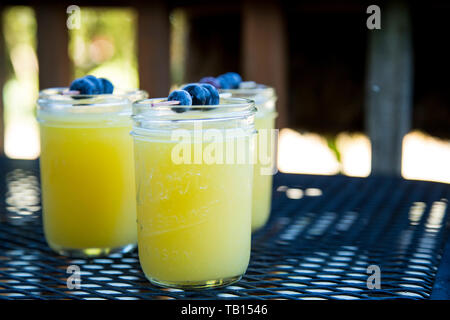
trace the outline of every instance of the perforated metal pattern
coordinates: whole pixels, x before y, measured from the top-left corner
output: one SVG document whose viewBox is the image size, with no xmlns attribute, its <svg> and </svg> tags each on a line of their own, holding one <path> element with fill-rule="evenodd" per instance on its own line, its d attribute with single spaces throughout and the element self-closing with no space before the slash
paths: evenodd
<svg viewBox="0 0 450 320">
<path fill-rule="evenodd" d="M 192 292 L 170 289 L 161 289 L 151 285 L 145 278 L 140 268 L 136 252 L 126 255 L 116 254 L 100 259 L 69 259 L 54 254 L 47 246 L 42 234 L 38 166 L 37 161 L 16 161 L 0 159 L 0 299 L 224 299 L 342 299 L 429 298 L 448 232 L 447 201 L 450 196 L 450 185 L 383 177 L 359 178 L 277 174 L 274 181 L 273 212 L 268 225 L 253 236 L 251 262 L 245 277 L 239 282 L 226 288 Z M 66 285 L 67 277 L 66 269 L 71 263 L 81 267 L 81 289 L 69 290 Z M 367 289 L 367 267 L 377 265 L 381 271 L 381 289 Z"/>
</svg>

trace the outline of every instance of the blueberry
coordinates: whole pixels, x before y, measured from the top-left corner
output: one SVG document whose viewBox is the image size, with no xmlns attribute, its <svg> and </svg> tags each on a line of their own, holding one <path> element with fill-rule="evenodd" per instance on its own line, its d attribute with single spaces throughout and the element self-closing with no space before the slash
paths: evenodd
<svg viewBox="0 0 450 320">
<path fill-rule="evenodd" d="M 88 95 L 95 94 L 96 88 L 95 84 L 90 80 L 87 78 L 83 77 L 83 78 L 76 79 L 72 82 L 70 86 L 70 90 L 75 90 L 80 92 L 80 94 Z"/>
<path fill-rule="evenodd" d="M 225 74 L 231 79 L 231 80 L 233 87 L 234 88 L 238 88 L 240 83 L 242 82 L 242 78 L 241 77 L 238 73 L 233 72 L 229 72 Z"/>
<path fill-rule="evenodd" d="M 200 79 L 199 83 L 207 83 L 213 86 L 218 89 L 222 88 L 221 87 L 220 83 L 218 79 L 214 77 L 205 77 L 201 79 Z"/>
<path fill-rule="evenodd" d="M 191 96 L 188 91 L 182 90 L 175 90 L 171 92 L 168 97 L 168 101 L 179 101 L 180 103 L 181 104 L 179 105 L 188 106 L 192 105 L 192 100 Z"/>
<path fill-rule="evenodd" d="M 219 81 L 221 89 L 232 89 L 232 85 L 229 78 L 225 75 L 221 75 L 216 79 Z"/>
<path fill-rule="evenodd" d="M 102 94 L 103 92 L 103 84 L 101 80 L 92 75 L 88 75 L 83 78 L 85 78 L 91 81 L 94 85 L 94 90 L 93 94 Z"/>
<path fill-rule="evenodd" d="M 189 84 L 183 87 L 182 90 L 184 90 L 188 92 L 191 96 L 192 100 L 192 105 L 205 105 L 209 95 L 210 95 L 209 91 L 201 86 L 200 84 L 194 83 L 193 84 Z"/>
<path fill-rule="evenodd" d="M 168 97 L 168 101 L 179 101 L 180 105 L 187 106 L 191 106 L 192 104 L 192 100 L 191 96 L 188 91 L 182 90 L 175 90 L 170 93 Z M 180 108 L 176 106 L 173 110 L 178 113 L 184 112 L 188 109 L 186 108 Z"/>
<path fill-rule="evenodd" d="M 114 87 L 112 83 L 108 80 L 104 78 L 99 78 L 100 82 L 101 81 L 103 89 L 102 93 L 107 94 L 112 94 L 114 90 Z"/>
<path fill-rule="evenodd" d="M 217 78 L 219 81 L 223 89 L 235 89 L 239 88 L 239 84 L 243 81 L 240 75 L 234 72 L 228 72 L 226 73 L 221 75 Z"/>
<path fill-rule="evenodd" d="M 208 90 L 209 94 L 207 98 L 207 100 L 205 104 L 210 105 L 215 105 L 219 104 L 219 94 L 216 88 L 212 85 L 208 83 L 202 83 L 201 86 L 207 90 Z"/>
</svg>

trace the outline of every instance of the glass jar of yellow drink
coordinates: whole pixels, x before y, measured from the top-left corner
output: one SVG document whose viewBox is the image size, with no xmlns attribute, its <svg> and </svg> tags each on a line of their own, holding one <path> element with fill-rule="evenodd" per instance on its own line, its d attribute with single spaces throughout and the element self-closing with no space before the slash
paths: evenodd
<svg viewBox="0 0 450 320">
<path fill-rule="evenodd" d="M 231 98 L 221 100 L 219 105 L 207 106 L 156 106 L 162 99 L 141 100 L 133 105 L 133 128 L 135 159 L 137 200 L 138 244 L 140 264 L 149 281 L 160 286 L 183 288 L 206 288 L 227 285 L 240 279 L 248 267 L 251 245 L 251 212 L 253 172 L 252 159 L 255 135 L 254 122 L 255 107 L 251 100 Z"/>
<path fill-rule="evenodd" d="M 252 214 L 252 231 L 256 231 L 265 225 L 269 217 L 271 208 L 272 188 L 272 179 L 273 175 L 276 171 L 276 147 L 275 120 L 277 116 L 275 105 L 276 101 L 275 90 L 271 87 L 261 85 L 257 85 L 253 88 L 220 90 L 222 94 L 225 93 L 234 97 L 245 98 L 254 100 L 257 110 L 255 121 L 255 127 L 258 132 L 255 147 L 255 157 L 253 191 Z"/>
<path fill-rule="evenodd" d="M 134 175 L 133 142 L 130 136 L 131 127 L 131 100 L 147 98 L 147 94 L 143 91 L 124 92 L 120 94 L 82 95 L 62 95 L 64 88 L 44 89 L 39 95 L 37 115 L 40 126 L 41 156 L 40 161 L 42 192 L 44 233 L 49 246 L 59 254 L 76 257 L 87 257 L 104 255 L 114 252 L 127 252 L 136 247 L 137 236 L 135 189 Z"/>
</svg>

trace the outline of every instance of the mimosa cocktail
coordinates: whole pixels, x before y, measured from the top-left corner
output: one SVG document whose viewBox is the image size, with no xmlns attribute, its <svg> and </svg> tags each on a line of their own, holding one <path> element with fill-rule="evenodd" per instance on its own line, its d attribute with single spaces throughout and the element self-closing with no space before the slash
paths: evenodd
<svg viewBox="0 0 450 320">
<path fill-rule="evenodd" d="M 251 200 L 253 176 L 252 154 L 254 131 L 253 121 L 255 110 L 252 102 L 244 99 L 222 99 L 220 105 L 210 106 L 192 106 L 186 111 L 185 106 L 175 107 L 146 107 L 157 99 L 151 99 L 150 102 L 142 101 L 134 104 L 134 123 L 133 127 L 136 173 L 139 259 L 145 274 L 152 283 L 164 286 L 186 288 L 202 288 L 228 284 L 238 280 L 245 272 L 249 262 L 251 233 Z M 232 158 L 230 146 L 236 148 Z"/>
<path fill-rule="evenodd" d="M 266 223 L 269 217 L 271 208 L 272 188 L 272 179 L 276 169 L 276 143 L 275 120 L 277 115 L 275 108 L 276 96 L 273 88 L 261 85 L 257 85 L 253 88 L 241 89 L 231 89 L 221 90 L 221 92 L 231 94 L 232 97 L 246 98 L 255 101 L 256 108 L 258 109 L 255 120 L 255 127 L 258 132 L 255 147 L 255 157 L 253 190 L 252 213 L 252 230 L 255 231 L 263 227 Z"/>
<path fill-rule="evenodd" d="M 51 89 L 42 91 L 38 103 L 38 119 L 40 123 L 41 155 L 40 160 L 42 189 L 44 233 L 49 246 L 60 254 L 72 256 L 98 256 L 118 251 L 125 252 L 135 248 L 137 240 L 136 211 L 133 150 L 133 142 L 129 133 L 131 129 L 131 102 L 129 97 L 116 95 L 79 96 L 75 97 L 58 94 L 58 89 Z M 141 97 L 145 97 L 146 93 L 140 92 Z"/>
</svg>

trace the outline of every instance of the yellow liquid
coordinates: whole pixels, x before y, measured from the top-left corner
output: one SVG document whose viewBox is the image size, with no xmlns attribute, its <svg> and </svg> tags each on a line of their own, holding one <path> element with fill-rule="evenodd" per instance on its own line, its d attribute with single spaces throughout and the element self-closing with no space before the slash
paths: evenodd
<svg viewBox="0 0 450 320">
<path fill-rule="evenodd" d="M 253 168 L 251 164 L 175 164 L 171 158 L 172 149 L 176 143 L 172 142 L 161 142 L 135 138 L 135 145 L 139 258 L 143 270 L 149 280 L 157 284 L 178 287 L 205 287 L 224 284 L 230 279 L 239 279 L 245 272 L 249 262 L 251 239 L 251 200 Z M 233 139 L 244 139 L 248 142 L 250 137 Z"/>
<path fill-rule="evenodd" d="M 60 253 L 68 253 L 72 255 L 96 255 L 108 253 L 115 249 L 136 244 L 137 240 L 135 188 L 134 175 L 133 142 L 130 135 L 131 122 L 111 125 L 92 122 L 87 124 L 67 123 L 40 124 L 41 143 L 41 155 L 40 159 L 43 205 L 43 218 L 45 237 L 50 247 Z"/>
<path fill-rule="evenodd" d="M 263 227 L 266 223 L 269 217 L 271 208 L 272 188 L 272 174 L 264 174 L 260 172 L 264 168 L 269 168 L 270 166 L 259 161 L 259 157 L 257 155 L 254 167 L 253 196 L 252 197 L 252 231 L 255 231 Z M 272 160 L 271 164 L 274 163 L 275 152 L 270 147 L 270 141 L 271 137 L 269 132 L 263 137 L 260 131 L 261 129 L 267 130 L 274 129 L 275 125 L 275 113 L 269 113 L 263 116 L 255 118 L 255 127 L 258 131 L 255 151 L 257 154 L 260 143 L 265 143 L 269 147 L 265 147 L 267 151 L 265 157 L 269 155 Z M 265 141 L 261 141 L 264 137 Z"/>
</svg>

